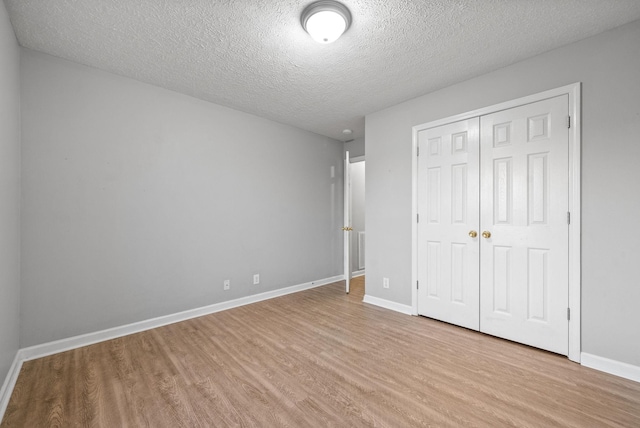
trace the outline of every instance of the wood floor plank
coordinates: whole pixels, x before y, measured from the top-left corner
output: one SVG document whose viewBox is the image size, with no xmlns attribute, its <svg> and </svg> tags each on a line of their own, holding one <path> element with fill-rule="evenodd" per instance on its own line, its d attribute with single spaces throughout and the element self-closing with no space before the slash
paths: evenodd
<svg viewBox="0 0 640 428">
<path fill-rule="evenodd" d="M 640 384 L 583 367 L 566 358 L 422 317 L 411 317 L 362 303 L 364 280 L 356 277 L 347 296 L 341 282 L 92 345 L 24 363 L 0 427 L 185 427 L 348 426 L 403 427 L 407 426 L 640 427 Z"/>
</svg>

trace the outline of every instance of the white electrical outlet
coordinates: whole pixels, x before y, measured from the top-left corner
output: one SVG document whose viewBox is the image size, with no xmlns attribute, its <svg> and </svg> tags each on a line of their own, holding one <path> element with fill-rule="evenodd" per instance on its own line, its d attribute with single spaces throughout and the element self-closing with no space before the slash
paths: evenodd
<svg viewBox="0 0 640 428">
<path fill-rule="evenodd" d="M 224 280 L 224 284 L 223 286 L 224 290 L 229 290 L 230 288 L 230 280 Z"/>
<path fill-rule="evenodd" d="M 260 283 L 260 278 L 259 274 L 254 274 L 253 277 L 253 284 L 256 285 Z"/>
<path fill-rule="evenodd" d="M 385 278 L 387 277 L 383 278 L 383 288 L 384 288 L 388 289 L 389 287 L 389 278 Z"/>
</svg>

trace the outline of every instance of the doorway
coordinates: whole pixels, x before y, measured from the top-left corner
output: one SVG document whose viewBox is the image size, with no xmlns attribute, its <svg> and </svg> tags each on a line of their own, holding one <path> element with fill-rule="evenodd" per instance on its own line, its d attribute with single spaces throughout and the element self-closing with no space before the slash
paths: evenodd
<svg viewBox="0 0 640 428">
<path fill-rule="evenodd" d="M 351 274 L 353 278 L 365 275 L 365 242 L 366 238 L 365 223 L 365 162 L 364 157 L 357 157 L 352 159 L 350 166 L 351 188 L 351 227 L 353 228 L 350 248 L 351 256 Z"/>
<path fill-rule="evenodd" d="M 351 278 L 363 277 L 365 273 L 365 242 L 366 238 L 365 223 L 365 157 L 361 156 L 350 158 L 348 150 L 345 154 L 344 195 L 344 225 L 342 229 L 344 233 L 344 266 L 345 292 L 350 293 Z"/>
</svg>

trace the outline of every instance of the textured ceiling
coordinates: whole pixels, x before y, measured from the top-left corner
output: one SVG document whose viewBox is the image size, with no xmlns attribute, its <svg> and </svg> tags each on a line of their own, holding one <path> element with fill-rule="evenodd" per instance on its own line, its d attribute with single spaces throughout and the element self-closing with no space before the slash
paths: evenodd
<svg viewBox="0 0 640 428">
<path fill-rule="evenodd" d="M 351 127 L 354 139 L 364 135 L 364 115 L 635 20 L 640 19 L 640 0 L 343 0 L 353 15 L 353 25 L 338 41 L 328 45 L 316 44 L 302 29 L 299 22 L 300 13 L 311 0 L 23 0 L 5 0 L 19 43 L 25 47 L 133 78 L 344 141 L 342 129 Z"/>
</svg>

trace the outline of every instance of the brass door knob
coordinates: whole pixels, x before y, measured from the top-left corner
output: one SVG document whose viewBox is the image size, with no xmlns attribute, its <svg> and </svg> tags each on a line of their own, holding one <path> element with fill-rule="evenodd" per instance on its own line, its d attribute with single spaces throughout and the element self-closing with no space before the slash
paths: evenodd
<svg viewBox="0 0 640 428">
<path fill-rule="evenodd" d="M 346 226 L 341 228 L 343 229 L 341 230 L 346 231 L 353 231 L 353 228 L 352 227 L 348 227 Z"/>
<path fill-rule="evenodd" d="M 483 231 L 482 234 L 483 237 L 487 239 L 491 237 L 491 233 L 488 231 Z"/>
<path fill-rule="evenodd" d="M 476 238 L 477 236 L 477 232 L 475 230 L 471 230 L 473 231 L 470 231 L 468 235 L 472 238 Z"/>
</svg>

